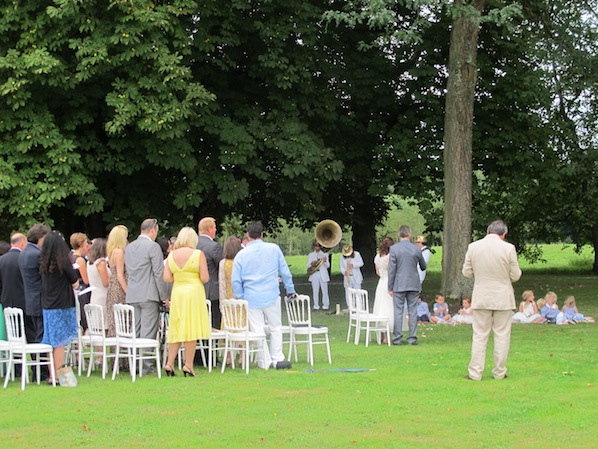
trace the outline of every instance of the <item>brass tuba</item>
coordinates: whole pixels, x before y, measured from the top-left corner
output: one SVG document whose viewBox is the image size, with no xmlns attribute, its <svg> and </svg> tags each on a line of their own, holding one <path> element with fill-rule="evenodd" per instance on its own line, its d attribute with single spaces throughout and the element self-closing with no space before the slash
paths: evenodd
<svg viewBox="0 0 598 449">
<path fill-rule="evenodd" d="M 313 261 L 309 267 L 307 269 L 307 274 L 311 276 L 313 273 L 317 272 L 320 268 L 327 260 L 328 255 L 326 258 L 323 257 Z"/>
<path fill-rule="evenodd" d="M 342 238 L 342 231 L 340 225 L 336 222 L 330 219 L 322 220 L 316 227 L 315 232 L 315 238 L 317 242 L 321 245 L 323 251 L 327 252 L 331 249 L 339 244 Z"/>
</svg>

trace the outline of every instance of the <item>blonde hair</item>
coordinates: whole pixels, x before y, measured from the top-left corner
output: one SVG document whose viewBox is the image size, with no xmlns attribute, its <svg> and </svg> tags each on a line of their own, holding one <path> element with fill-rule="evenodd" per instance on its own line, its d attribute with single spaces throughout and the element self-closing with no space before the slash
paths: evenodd
<svg viewBox="0 0 598 449">
<path fill-rule="evenodd" d="M 567 297 L 565 301 L 565 306 L 570 307 L 574 307 L 576 306 L 575 301 L 575 297 L 571 295 Z"/>
<path fill-rule="evenodd" d="M 538 309 L 542 309 L 545 305 L 546 307 L 546 302 L 545 298 L 541 298 L 537 300 L 537 305 Z"/>
<path fill-rule="evenodd" d="M 556 293 L 550 291 L 546 293 L 545 298 L 546 299 L 551 298 L 549 299 L 554 299 L 555 304 L 556 303 L 558 298 Z"/>
<path fill-rule="evenodd" d="M 70 244 L 73 250 L 76 250 L 80 248 L 83 244 L 87 242 L 88 238 L 86 234 L 78 232 L 77 233 L 73 233 L 70 237 Z"/>
<path fill-rule="evenodd" d="M 174 244 L 174 250 L 182 247 L 187 247 L 195 249 L 197 246 L 199 238 L 198 235 L 193 228 L 189 227 L 183 227 L 179 232 L 177 236 L 176 240 Z"/>
<path fill-rule="evenodd" d="M 115 249 L 119 249 L 124 250 L 127 245 L 128 231 L 127 227 L 123 225 L 117 225 L 113 227 L 108 236 L 106 247 L 107 248 L 106 252 L 109 259 L 110 259 L 112 254 Z"/>
<path fill-rule="evenodd" d="M 198 233 L 201 234 L 206 234 L 208 230 L 215 226 L 216 226 L 216 222 L 215 218 L 211 217 L 204 217 L 199 221 L 198 226 Z"/>
</svg>

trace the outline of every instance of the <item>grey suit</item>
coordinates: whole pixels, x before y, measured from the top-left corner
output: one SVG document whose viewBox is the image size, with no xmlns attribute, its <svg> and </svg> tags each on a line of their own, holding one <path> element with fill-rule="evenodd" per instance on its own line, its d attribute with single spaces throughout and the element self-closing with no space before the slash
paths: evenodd
<svg viewBox="0 0 598 449">
<path fill-rule="evenodd" d="M 393 291 L 394 311 L 393 344 L 401 344 L 402 335 L 402 326 L 405 300 L 407 302 L 409 317 L 409 334 L 407 341 L 411 344 L 416 344 L 417 340 L 416 332 L 417 328 L 417 300 L 421 291 L 421 283 L 417 267 L 419 266 L 421 270 L 426 270 L 427 266 L 420 248 L 406 239 L 402 239 L 390 248 L 389 272 L 388 277 L 388 290 Z"/>
<path fill-rule="evenodd" d="M 19 268 L 22 278 L 25 297 L 25 332 L 28 343 L 38 343 L 42 341 L 44 332 L 44 327 L 42 307 L 42 283 L 41 276 L 39 272 L 39 262 L 41 250 L 35 243 L 28 242 L 26 246 L 21 253 L 18 259 Z M 49 375 L 48 367 L 45 364 L 41 369 L 41 380 L 46 379 Z M 33 370 L 33 375 L 32 379 L 36 379 L 36 370 Z"/>
<path fill-rule="evenodd" d="M 207 298 L 212 301 L 212 328 L 221 329 L 221 316 L 219 304 L 219 287 L 218 278 L 219 264 L 223 257 L 223 250 L 221 245 L 216 241 L 206 235 L 203 234 L 199 236 L 198 248 L 203 252 L 206 258 L 209 275 L 209 281 L 204 284 Z"/>
<path fill-rule="evenodd" d="M 159 325 L 159 308 L 164 294 L 161 281 L 163 274 L 163 255 L 159 245 L 148 237 L 141 234 L 137 239 L 126 247 L 125 254 L 125 265 L 128 276 L 126 302 L 135 308 L 136 335 L 141 338 L 156 338 Z M 151 363 L 147 361 L 146 367 L 150 367 Z"/>
</svg>

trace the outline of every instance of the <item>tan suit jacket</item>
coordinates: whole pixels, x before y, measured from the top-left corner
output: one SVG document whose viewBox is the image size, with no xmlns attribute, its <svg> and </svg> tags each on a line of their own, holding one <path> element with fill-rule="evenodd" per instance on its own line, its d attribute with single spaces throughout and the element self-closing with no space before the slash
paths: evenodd
<svg viewBox="0 0 598 449">
<path fill-rule="evenodd" d="M 521 277 L 521 270 L 518 264 L 515 246 L 504 241 L 496 234 L 488 234 L 484 238 L 470 244 L 467 251 L 462 271 L 463 275 L 469 278 L 474 278 L 474 284 L 471 309 L 502 310 L 516 309 L 514 291 L 512 284 Z"/>
</svg>

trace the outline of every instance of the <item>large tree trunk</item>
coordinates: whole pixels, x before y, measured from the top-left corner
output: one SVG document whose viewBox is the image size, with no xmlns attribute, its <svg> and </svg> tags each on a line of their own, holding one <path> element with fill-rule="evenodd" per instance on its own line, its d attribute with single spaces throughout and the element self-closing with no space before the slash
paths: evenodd
<svg viewBox="0 0 598 449">
<path fill-rule="evenodd" d="M 373 261 L 377 251 L 377 248 L 375 227 L 372 221 L 364 220 L 366 221 L 358 220 L 352 224 L 353 238 L 353 245 L 355 250 L 359 251 L 364 261 L 364 265 L 361 270 L 364 276 L 370 275 L 375 273 L 375 269 Z"/>
<path fill-rule="evenodd" d="M 469 293 L 470 283 L 461 275 L 461 269 L 468 244 L 471 240 L 472 169 L 472 137 L 474 98 L 477 67 L 476 63 L 479 25 L 479 19 L 486 0 L 471 1 L 457 0 L 454 6 L 462 11 L 457 11 L 452 27 L 449 56 L 449 72 L 446 101 L 444 149 L 445 203 L 443 239 L 443 267 L 442 290 L 447 297 L 455 299 Z M 463 10 L 466 5 L 472 5 L 478 13 Z"/>
</svg>

